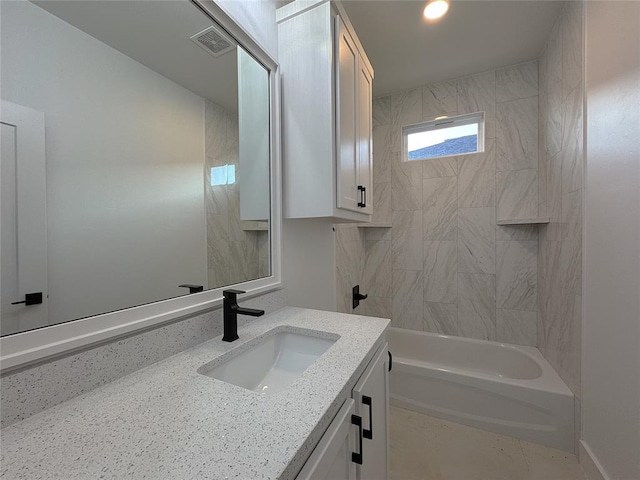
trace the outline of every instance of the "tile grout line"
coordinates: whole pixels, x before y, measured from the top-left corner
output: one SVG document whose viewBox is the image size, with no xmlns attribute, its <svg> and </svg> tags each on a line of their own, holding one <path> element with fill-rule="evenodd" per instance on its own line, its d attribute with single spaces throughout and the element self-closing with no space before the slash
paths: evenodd
<svg viewBox="0 0 640 480">
<path fill-rule="evenodd" d="M 525 464 L 527 468 L 527 472 L 531 472 L 531 466 L 529 459 L 524 450 L 521 439 L 517 439 L 517 442 L 521 452 L 524 459 Z"/>
</svg>

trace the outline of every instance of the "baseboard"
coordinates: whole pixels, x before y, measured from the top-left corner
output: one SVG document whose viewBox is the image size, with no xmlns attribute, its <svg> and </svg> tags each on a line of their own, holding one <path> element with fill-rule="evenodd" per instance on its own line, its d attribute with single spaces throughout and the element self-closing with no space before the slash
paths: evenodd
<svg viewBox="0 0 640 480">
<path fill-rule="evenodd" d="M 582 440 L 579 441 L 579 462 L 588 480 L 610 480 L 595 456 L 587 444 Z"/>
</svg>

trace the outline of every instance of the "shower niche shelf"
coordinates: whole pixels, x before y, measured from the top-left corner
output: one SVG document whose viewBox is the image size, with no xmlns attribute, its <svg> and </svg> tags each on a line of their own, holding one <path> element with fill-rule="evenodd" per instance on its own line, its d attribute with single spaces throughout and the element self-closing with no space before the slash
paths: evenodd
<svg viewBox="0 0 640 480">
<path fill-rule="evenodd" d="M 269 221 L 259 221 L 245 220 L 241 220 L 240 224 L 243 231 L 269 231 Z"/>
<path fill-rule="evenodd" d="M 393 226 L 389 223 L 364 223 L 360 224 L 357 224 L 358 228 L 390 228 Z"/>
<path fill-rule="evenodd" d="M 497 220 L 497 225 L 518 225 L 541 224 L 547 224 L 551 221 L 549 217 L 540 217 L 536 218 L 512 219 L 507 219 Z"/>
</svg>

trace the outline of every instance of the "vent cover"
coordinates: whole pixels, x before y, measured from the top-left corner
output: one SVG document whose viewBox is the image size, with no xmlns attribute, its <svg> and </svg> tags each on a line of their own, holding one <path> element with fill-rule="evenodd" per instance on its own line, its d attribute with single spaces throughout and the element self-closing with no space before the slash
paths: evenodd
<svg viewBox="0 0 640 480">
<path fill-rule="evenodd" d="M 219 57 L 235 49 L 235 44 L 228 35 L 227 35 L 214 26 L 211 26 L 190 37 L 191 40 L 214 57 Z"/>
</svg>

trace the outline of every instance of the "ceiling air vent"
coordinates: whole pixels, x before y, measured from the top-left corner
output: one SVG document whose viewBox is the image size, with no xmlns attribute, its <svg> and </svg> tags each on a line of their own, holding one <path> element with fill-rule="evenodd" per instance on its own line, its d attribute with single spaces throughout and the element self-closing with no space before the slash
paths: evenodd
<svg viewBox="0 0 640 480">
<path fill-rule="evenodd" d="M 191 40 L 214 57 L 219 57 L 235 49 L 235 44 L 228 35 L 227 35 L 214 26 L 211 26 L 190 37 Z"/>
</svg>

